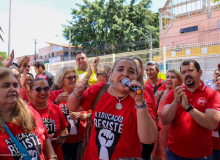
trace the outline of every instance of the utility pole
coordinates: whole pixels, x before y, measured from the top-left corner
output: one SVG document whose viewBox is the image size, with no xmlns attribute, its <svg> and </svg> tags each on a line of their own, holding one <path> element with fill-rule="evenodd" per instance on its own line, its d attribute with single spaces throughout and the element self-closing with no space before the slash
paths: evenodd
<svg viewBox="0 0 220 160">
<path fill-rule="evenodd" d="M 37 45 L 36 39 L 31 39 L 34 40 L 35 44 L 35 53 L 34 58 L 36 63 L 36 43 Z"/>
<path fill-rule="evenodd" d="M 152 60 L 152 30 L 150 30 L 150 57 L 149 58 L 151 62 Z"/>
<path fill-rule="evenodd" d="M 10 0 L 9 5 L 9 27 L 8 40 L 8 56 L 9 56 L 11 48 L 10 49 L 11 45 L 11 0 Z"/>
<path fill-rule="evenodd" d="M 71 26 L 69 26 L 69 60 L 71 60 Z"/>
</svg>

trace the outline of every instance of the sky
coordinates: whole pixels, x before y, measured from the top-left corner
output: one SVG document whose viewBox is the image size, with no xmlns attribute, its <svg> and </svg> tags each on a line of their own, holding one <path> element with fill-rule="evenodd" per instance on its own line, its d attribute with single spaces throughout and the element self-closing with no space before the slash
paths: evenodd
<svg viewBox="0 0 220 160">
<path fill-rule="evenodd" d="M 37 54 L 39 48 L 48 46 L 47 42 L 66 44 L 69 42 L 62 36 L 63 25 L 68 25 L 67 20 L 71 20 L 71 8 L 77 8 L 76 3 L 83 4 L 83 0 L 11 0 L 11 50 L 14 49 L 15 53 L 15 57 L 18 57 L 26 55 L 33 55 L 35 52 L 35 46 L 34 39 L 38 40 L 37 41 L 36 48 Z M 0 25 L 4 33 L 0 32 L 5 42 L 0 41 L 0 51 L 8 53 L 8 42 L 9 20 L 9 0 L 0 0 Z M 151 10 L 154 12 L 158 12 L 158 9 L 163 7 L 167 0 L 152 0 L 152 5 Z M 94 0 L 88 0 L 91 2 Z"/>
</svg>

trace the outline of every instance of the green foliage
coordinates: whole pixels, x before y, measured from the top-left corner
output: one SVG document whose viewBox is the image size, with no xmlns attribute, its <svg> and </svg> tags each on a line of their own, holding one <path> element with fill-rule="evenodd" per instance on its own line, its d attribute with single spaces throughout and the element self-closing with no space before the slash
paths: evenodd
<svg viewBox="0 0 220 160">
<path fill-rule="evenodd" d="M 215 3 L 219 1 L 220 0 L 210 0 Z M 220 8 L 220 4 L 218 7 Z"/>
<path fill-rule="evenodd" d="M 8 57 L 6 52 L 0 52 L 0 54 L 3 58 L 4 60 Z M 0 62 L 0 67 L 2 67 L 2 64 Z"/>
<path fill-rule="evenodd" d="M 126 0 L 110 0 L 106 2 L 103 0 L 96 0 L 91 3 L 86 0 L 84 0 L 84 5 L 76 4 L 81 9 L 72 9 L 72 20 L 68 22 L 72 25 L 71 30 L 72 44 L 76 46 L 82 45 L 85 50 L 89 53 L 94 54 L 108 54 L 128 51 L 139 50 L 149 48 L 149 41 L 145 36 L 149 37 L 149 31 L 152 30 L 153 34 L 153 47 L 159 47 L 159 13 L 152 13 L 149 9 L 152 2 L 151 0 L 143 0 L 136 4 L 135 5 L 135 0 L 131 0 L 129 4 L 125 5 Z M 68 41 L 69 37 L 69 29 L 64 27 L 63 35 Z M 139 31 L 134 31 L 135 28 Z"/>
</svg>

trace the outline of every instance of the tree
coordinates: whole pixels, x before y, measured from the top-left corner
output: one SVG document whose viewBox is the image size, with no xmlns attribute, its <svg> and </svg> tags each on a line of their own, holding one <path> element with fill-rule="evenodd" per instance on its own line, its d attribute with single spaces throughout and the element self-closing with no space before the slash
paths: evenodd
<svg viewBox="0 0 220 160">
<path fill-rule="evenodd" d="M 210 0 L 215 3 L 219 1 L 220 0 Z M 220 8 L 220 4 L 218 7 Z"/>
<path fill-rule="evenodd" d="M 4 59 L 8 58 L 7 57 L 7 53 L 5 52 L 0 52 L 0 54 L 3 58 Z M 0 62 L 0 67 L 2 67 L 2 64 Z"/>
<path fill-rule="evenodd" d="M 149 31 L 152 30 L 153 32 L 153 38 L 157 40 L 153 42 L 153 46 L 158 48 L 159 44 L 158 40 L 159 38 L 159 13 L 152 13 L 149 9 L 151 4 L 151 0 L 143 0 L 136 4 L 135 5 L 135 0 L 131 0 L 129 4 L 125 5 L 126 0 L 110 0 L 106 3 L 105 0 L 96 0 L 91 3 L 86 0 L 84 0 L 84 5 L 76 5 L 81 9 L 72 9 L 72 20 L 68 21 L 72 27 L 71 28 L 72 45 L 76 46 L 81 45 L 90 53 L 103 54 L 107 54 L 127 51 L 131 51 L 139 49 L 144 49 L 149 46 L 149 40 L 143 35 L 149 36 Z M 63 34 L 66 39 L 69 39 L 69 33 L 68 28 L 64 28 Z M 137 33 L 134 29 L 140 30 Z"/>
</svg>

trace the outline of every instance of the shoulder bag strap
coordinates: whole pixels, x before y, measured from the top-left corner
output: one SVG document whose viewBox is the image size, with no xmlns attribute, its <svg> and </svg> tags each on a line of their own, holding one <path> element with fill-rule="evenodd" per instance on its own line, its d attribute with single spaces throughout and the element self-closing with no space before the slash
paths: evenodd
<svg viewBox="0 0 220 160">
<path fill-rule="evenodd" d="M 106 82 L 106 83 L 101 89 L 96 97 L 95 101 L 92 108 L 94 110 L 96 105 L 102 96 L 108 88 L 109 87 L 111 83 L 110 82 Z"/>
<path fill-rule="evenodd" d="M 76 124 L 74 119 L 73 121 L 76 128 L 77 133 L 79 141 L 80 143 L 81 141 L 81 140 L 78 129 L 77 122 Z"/>
<path fill-rule="evenodd" d="M 154 94 L 165 81 L 163 81 L 155 88 L 154 88 L 153 92 Z"/>
<path fill-rule="evenodd" d="M 158 111 L 159 103 L 163 94 L 165 90 L 162 90 L 158 100 L 157 109 Z"/>
<path fill-rule="evenodd" d="M 16 146 L 25 160 L 32 160 L 28 152 L 25 148 L 13 135 L 7 126 L 2 119 L 3 126 L 6 131 Z"/>
</svg>

